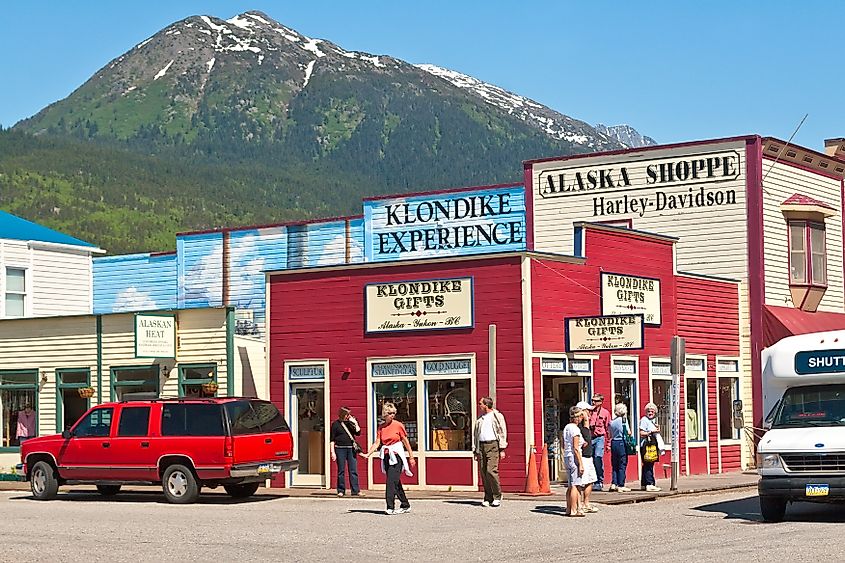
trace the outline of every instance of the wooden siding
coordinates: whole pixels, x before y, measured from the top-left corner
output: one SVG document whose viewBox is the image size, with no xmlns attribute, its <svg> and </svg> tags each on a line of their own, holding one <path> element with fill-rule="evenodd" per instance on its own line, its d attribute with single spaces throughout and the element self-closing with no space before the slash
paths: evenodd
<svg viewBox="0 0 845 563">
<path fill-rule="evenodd" d="M 175 253 L 155 256 L 145 253 L 140 254 L 95 258 L 93 262 L 94 314 L 105 314 L 117 312 L 175 309 L 177 305 L 177 257 Z"/>
<path fill-rule="evenodd" d="M 736 197 L 736 204 L 660 211 L 650 210 L 642 216 L 637 213 L 603 216 L 594 214 L 594 197 L 621 198 L 625 196 L 655 198 L 655 191 L 662 191 L 668 194 L 687 194 L 690 187 L 698 188 L 698 183 L 663 188 L 645 187 L 645 176 L 634 176 L 630 178 L 633 188 L 625 190 L 619 189 L 599 193 L 596 189 L 581 194 L 544 198 L 539 195 L 540 172 L 589 166 L 597 168 L 613 168 L 618 172 L 619 167 L 629 165 L 639 156 L 628 154 L 602 156 L 532 164 L 532 186 L 527 186 L 533 199 L 533 233 L 535 250 L 567 254 L 573 254 L 573 224 L 578 221 L 612 221 L 630 219 L 634 229 L 678 237 L 677 262 L 679 270 L 745 279 L 747 270 L 747 244 L 745 178 L 747 167 L 744 142 L 742 142 L 650 151 L 648 160 L 637 160 L 637 169 L 652 162 L 673 158 L 681 158 L 729 149 L 737 151 L 740 158 L 740 175 L 736 180 L 702 185 L 706 189 L 734 190 Z"/>
<path fill-rule="evenodd" d="M 783 202 L 796 193 L 809 196 L 833 207 L 834 215 L 825 219 L 826 235 L 828 287 L 819 306 L 820 311 L 842 312 L 845 308 L 845 282 L 843 278 L 843 249 L 841 181 L 795 167 L 785 163 L 763 159 L 763 170 L 766 177 L 763 187 L 765 299 L 767 305 L 794 307 L 789 290 L 789 255 L 787 222 L 780 208 Z"/>
<path fill-rule="evenodd" d="M 497 324 L 497 403 L 507 419 L 511 454 L 499 465 L 502 484 L 507 491 L 523 490 L 525 475 L 525 430 L 520 257 L 430 265 L 395 266 L 373 269 L 279 275 L 271 278 L 270 361 L 270 383 L 271 399 L 284 410 L 284 361 L 315 359 L 329 360 L 329 413 L 335 413 L 341 405 L 347 405 L 359 413 L 367 413 L 367 359 L 392 356 L 407 357 L 424 355 L 475 354 L 476 397 L 488 394 L 488 324 Z M 364 287 L 367 283 L 458 277 L 466 275 L 468 271 L 472 272 L 474 287 L 475 328 L 471 329 L 364 335 Z M 359 416 L 365 436 L 370 436 L 373 413 Z M 368 481 L 366 464 L 361 464 L 361 482 L 365 485 Z M 351 376 L 343 377 L 342 368 L 351 368 Z"/>
</svg>

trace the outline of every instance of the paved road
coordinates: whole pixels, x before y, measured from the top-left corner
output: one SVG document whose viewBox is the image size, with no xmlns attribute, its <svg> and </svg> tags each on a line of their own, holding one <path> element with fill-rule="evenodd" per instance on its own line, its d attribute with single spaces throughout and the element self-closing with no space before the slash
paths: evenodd
<svg viewBox="0 0 845 563">
<path fill-rule="evenodd" d="M 69 561 L 209 560 L 354 561 L 391 559 L 412 561 L 499 560 L 559 560 L 591 555 L 606 561 L 781 561 L 786 560 L 845 561 L 845 547 L 840 540 L 845 508 L 825 505 L 796 505 L 791 508 L 792 521 L 774 525 L 761 523 L 756 496 L 748 490 L 696 496 L 688 495 L 641 504 L 602 507 L 600 512 L 583 519 L 563 518 L 560 497 L 506 502 L 500 509 L 484 509 L 472 501 L 415 501 L 410 515 L 384 516 L 383 501 L 376 499 L 312 499 L 260 496 L 247 502 L 234 502 L 222 495 L 206 495 L 198 505 L 175 506 L 164 503 L 160 493 L 131 493 L 107 500 L 90 493 L 65 493 L 53 502 L 36 502 L 21 492 L 0 492 L 0 561 L 64 560 Z"/>
</svg>

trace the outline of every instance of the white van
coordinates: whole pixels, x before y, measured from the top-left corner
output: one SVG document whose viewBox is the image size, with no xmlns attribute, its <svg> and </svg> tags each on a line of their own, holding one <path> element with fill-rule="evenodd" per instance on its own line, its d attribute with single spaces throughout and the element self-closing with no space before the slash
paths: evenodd
<svg viewBox="0 0 845 563">
<path fill-rule="evenodd" d="M 821 502 L 845 502 L 845 330 L 807 334 L 785 338 L 762 352 L 764 412 L 768 412 L 764 425 L 768 430 L 759 443 L 757 451 L 757 467 L 761 478 L 758 486 L 762 516 L 765 521 L 775 522 L 784 520 L 787 504 L 798 501 Z"/>
</svg>

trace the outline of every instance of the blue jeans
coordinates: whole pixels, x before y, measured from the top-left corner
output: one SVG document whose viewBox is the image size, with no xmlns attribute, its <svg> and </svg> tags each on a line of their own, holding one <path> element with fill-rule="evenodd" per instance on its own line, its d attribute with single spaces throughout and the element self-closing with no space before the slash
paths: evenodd
<svg viewBox="0 0 845 563">
<path fill-rule="evenodd" d="M 605 436 L 598 436 L 591 441 L 594 449 L 593 460 L 597 476 L 597 480 L 594 484 L 593 490 L 601 490 L 603 486 L 604 473 L 603 462 L 603 457 L 605 453 Z"/>
<path fill-rule="evenodd" d="M 643 460 L 642 469 L 641 486 L 644 487 L 648 485 L 656 485 L 654 474 L 654 462 L 649 463 L 644 461 Z"/>
<path fill-rule="evenodd" d="M 337 447 L 336 445 L 335 450 L 337 461 L 338 470 L 337 483 L 337 489 L 338 493 L 345 493 L 345 471 L 347 463 L 349 470 L 349 483 L 353 494 L 358 494 L 360 490 L 357 467 L 357 459 L 353 447 Z"/>
<path fill-rule="evenodd" d="M 628 461 L 628 457 L 623 439 L 611 440 L 612 483 L 618 487 L 624 487 L 626 480 L 626 474 Z"/>
</svg>

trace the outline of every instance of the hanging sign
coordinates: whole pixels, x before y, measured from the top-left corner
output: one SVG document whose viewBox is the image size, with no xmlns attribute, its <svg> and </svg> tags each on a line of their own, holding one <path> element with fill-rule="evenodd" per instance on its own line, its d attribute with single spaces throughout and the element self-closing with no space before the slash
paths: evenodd
<svg viewBox="0 0 845 563">
<path fill-rule="evenodd" d="M 642 313 L 633 315 L 616 315 L 589 317 L 565 318 L 565 346 L 567 352 L 604 351 L 609 350 L 635 350 L 644 348 L 644 326 Z"/>
<path fill-rule="evenodd" d="M 152 315 L 140 314 L 135 316 L 135 357 L 140 358 L 176 358 L 176 320 L 174 315 Z"/>
<path fill-rule="evenodd" d="M 660 279 L 601 272 L 601 291 L 602 315 L 643 314 L 645 325 L 659 326 L 661 322 Z"/>
<path fill-rule="evenodd" d="M 394 282 L 368 284 L 365 289 L 366 333 L 446 329 L 472 328 L 474 324 L 473 311 L 472 277 L 461 278 Z"/>
</svg>

